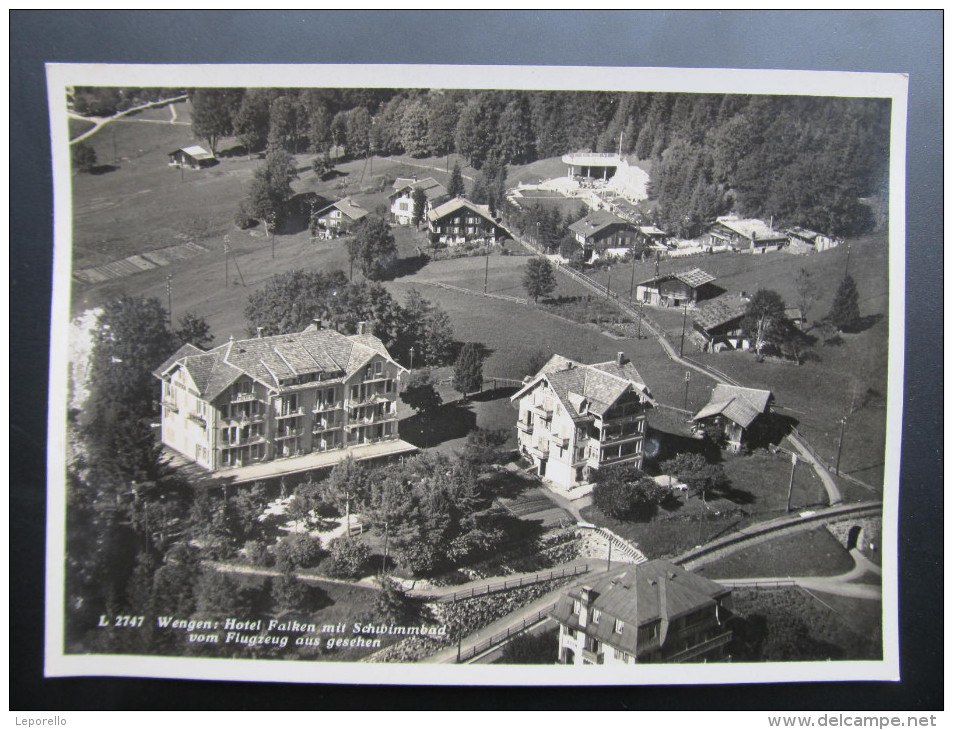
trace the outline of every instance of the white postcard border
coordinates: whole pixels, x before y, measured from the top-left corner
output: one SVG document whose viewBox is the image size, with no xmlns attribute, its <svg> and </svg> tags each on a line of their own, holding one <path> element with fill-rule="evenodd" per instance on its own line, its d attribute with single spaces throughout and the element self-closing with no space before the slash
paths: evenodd
<svg viewBox="0 0 953 730">
<path fill-rule="evenodd" d="M 276 682 L 433 685 L 567 685 L 698 684 L 860 680 L 899 680 L 897 531 L 903 392 L 905 276 L 905 184 L 908 75 L 902 74 L 775 70 L 524 66 L 384 65 L 289 65 L 61 64 L 46 64 L 54 183 L 54 248 L 51 320 L 47 506 L 45 644 L 45 677 L 116 676 Z M 142 656 L 69 655 L 63 654 L 66 436 L 72 221 L 68 117 L 64 99 L 67 85 L 129 86 L 132 78 L 137 86 L 331 87 L 583 90 L 695 92 L 892 98 L 889 206 L 889 334 L 887 423 L 883 496 L 883 661 L 681 665 L 549 667 L 459 665 L 448 671 L 442 665 L 311 662 L 284 660 L 203 659 Z"/>
</svg>

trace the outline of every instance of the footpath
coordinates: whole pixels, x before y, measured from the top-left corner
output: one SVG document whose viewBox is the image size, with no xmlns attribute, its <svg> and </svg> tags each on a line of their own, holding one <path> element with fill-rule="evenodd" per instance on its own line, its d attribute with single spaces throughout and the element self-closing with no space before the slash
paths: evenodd
<svg viewBox="0 0 953 730">
<path fill-rule="evenodd" d="M 126 116 L 135 112 L 150 108 L 159 107 L 164 105 L 186 100 L 188 95 L 184 95 L 145 103 L 119 112 L 109 117 L 95 117 L 85 116 L 72 112 L 68 112 L 68 116 L 95 124 L 92 128 L 70 140 L 71 145 L 84 140 L 95 134 L 104 126 L 111 122 L 119 120 Z M 176 113 L 173 107 L 172 117 L 169 121 L 155 120 L 150 120 L 158 123 L 188 126 L 189 123 L 177 121 Z"/>
</svg>

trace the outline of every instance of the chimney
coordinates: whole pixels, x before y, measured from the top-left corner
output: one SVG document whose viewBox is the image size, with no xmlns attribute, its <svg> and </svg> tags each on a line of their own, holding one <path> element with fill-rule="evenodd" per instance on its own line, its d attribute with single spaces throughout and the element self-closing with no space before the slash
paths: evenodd
<svg viewBox="0 0 953 730">
<path fill-rule="evenodd" d="M 357 323 L 357 334 L 362 335 L 366 334 L 366 322 L 362 321 Z"/>
<path fill-rule="evenodd" d="M 626 355 L 622 352 L 617 352 L 617 365 L 620 367 L 624 365 L 627 361 Z"/>
<path fill-rule="evenodd" d="M 261 326 L 256 326 L 257 334 L 258 339 L 261 339 L 263 336 L 263 329 L 265 329 Z"/>
</svg>

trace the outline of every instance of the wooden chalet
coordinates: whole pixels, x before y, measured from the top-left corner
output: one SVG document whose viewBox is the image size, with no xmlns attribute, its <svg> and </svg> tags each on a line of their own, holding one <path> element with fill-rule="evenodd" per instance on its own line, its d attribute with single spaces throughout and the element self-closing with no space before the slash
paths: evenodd
<svg viewBox="0 0 953 730">
<path fill-rule="evenodd" d="M 727 245 L 738 251 L 752 253 L 761 253 L 778 250 L 788 245 L 788 236 L 784 233 L 774 230 L 772 226 L 759 219 L 745 219 L 735 215 L 719 216 L 709 232 L 709 244 L 714 247 Z"/>
<path fill-rule="evenodd" d="M 724 296 L 706 303 L 698 308 L 692 313 L 694 331 L 703 339 L 705 351 L 716 352 L 727 349 L 747 349 L 748 343 L 743 328 L 743 321 L 748 301 L 742 297 L 732 297 Z"/>
<path fill-rule="evenodd" d="M 175 167 L 190 167 L 193 169 L 199 169 L 210 164 L 215 160 L 215 156 L 210 152 L 204 148 L 198 145 L 177 149 L 169 153 L 169 165 Z"/>
<path fill-rule="evenodd" d="M 427 221 L 432 240 L 441 244 L 454 245 L 470 242 L 487 243 L 493 244 L 505 237 L 505 230 L 493 219 L 488 206 L 478 205 L 458 196 L 432 209 L 427 214 Z"/>
<path fill-rule="evenodd" d="M 708 403 L 693 417 L 694 430 L 716 441 L 724 439 L 726 446 L 730 451 L 737 452 L 741 450 L 745 434 L 758 426 L 768 412 L 773 398 L 771 391 L 743 387 L 725 384 L 717 384 Z"/>
<path fill-rule="evenodd" d="M 658 276 L 639 283 L 636 290 L 636 299 L 651 305 L 667 307 L 695 303 L 711 295 L 712 288 L 710 284 L 717 278 L 697 268 Z"/>
</svg>

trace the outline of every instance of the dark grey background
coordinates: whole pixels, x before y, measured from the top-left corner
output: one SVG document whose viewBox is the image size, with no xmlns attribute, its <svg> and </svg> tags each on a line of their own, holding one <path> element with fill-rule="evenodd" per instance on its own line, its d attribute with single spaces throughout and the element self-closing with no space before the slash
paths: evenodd
<svg viewBox="0 0 953 730">
<path fill-rule="evenodd" d="M 115 12 L 11 11 L 10 16 L 11 88 L 11 364 L 10 595 L 11 709 L 571 708 L 660 709 L 938 709 L 943 707 L 942 440 L 942 11 L 649 11 L 547 12 L 370 11 L 364 12 L 133 11 Z M 52 193 L 44 62 L 138 63 L 349 63 L 519 64 L 804 69 L 910 73 L 907 203 L 907 320 L 900 542 L 901 683 L 829 683 L 741 687 L 533 689 L 376 688 L 209 683 L 162 680 L 42 678 L 45 473 L 46 394 L 52 253 Z"/>
</svg>

